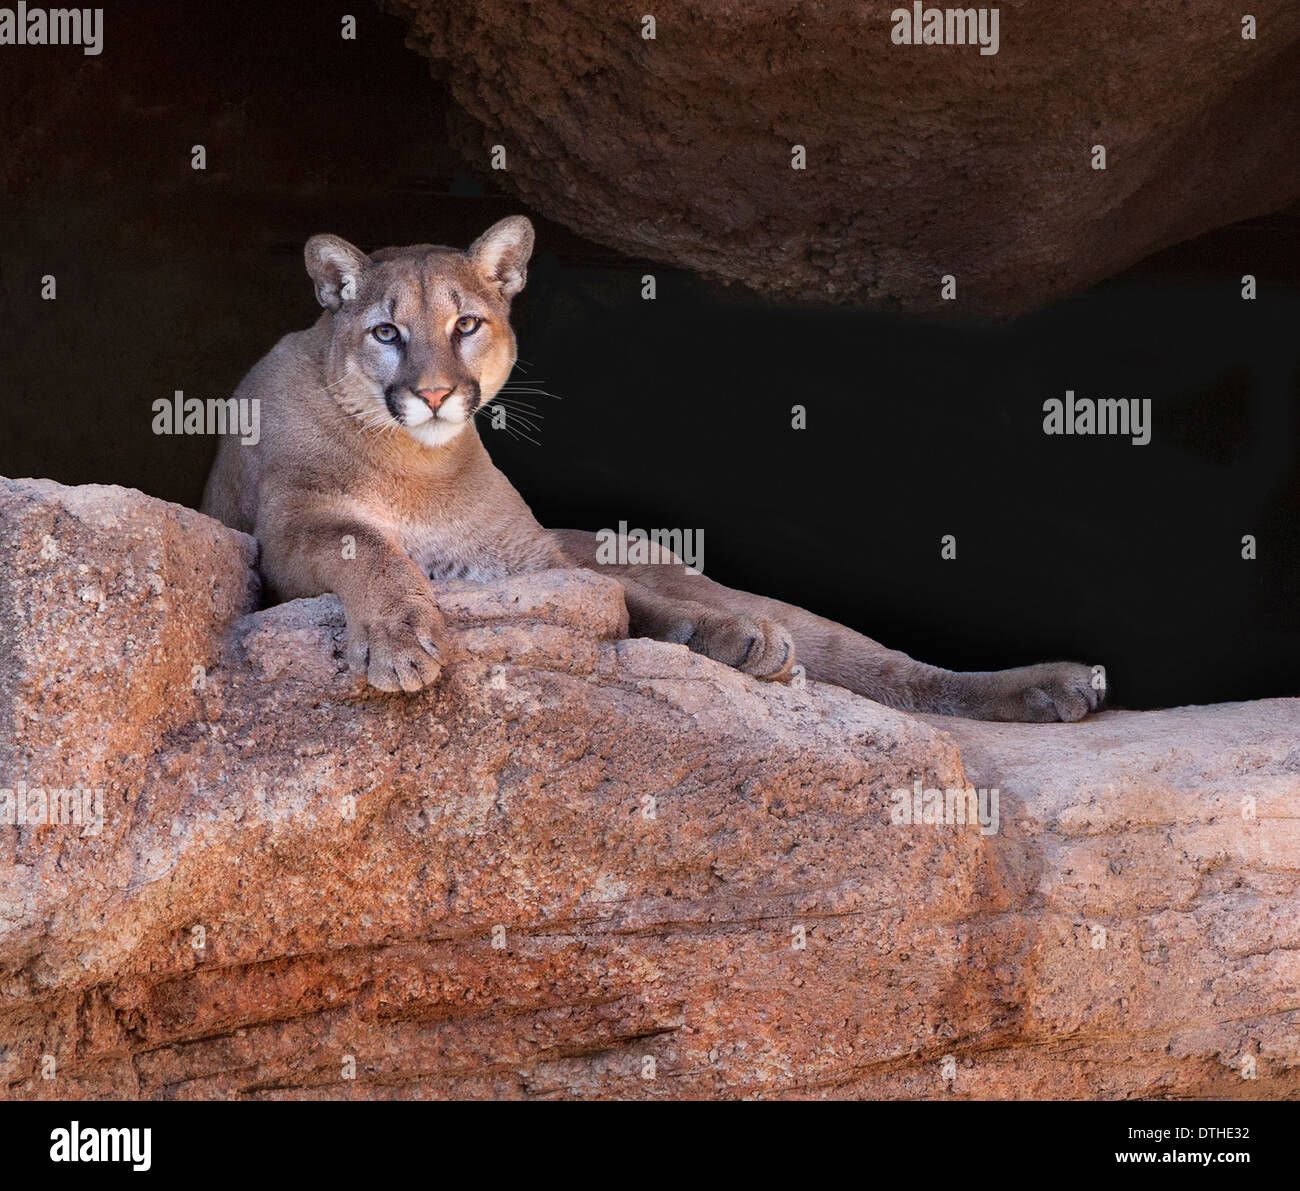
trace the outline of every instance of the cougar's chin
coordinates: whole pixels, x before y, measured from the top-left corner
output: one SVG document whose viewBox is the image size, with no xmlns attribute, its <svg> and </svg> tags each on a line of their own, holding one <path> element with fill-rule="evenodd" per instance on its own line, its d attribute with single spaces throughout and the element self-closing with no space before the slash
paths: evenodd
<svg viewBox="0 0 1300 1191">
<path fill-rule="evenodd" d="M 425 446 L 435 447 L 447 444 L 468 426 L 468 421 L 446 419 L 440 416 L 428 418 L 416 425 L 406 424 L 404 428 L 407 434 Z"/>
<path fill-rule="evenodd" d="M 454 438 L 469 423 L 469 413 L 464 395 L 454 393 L 435 411 L 424 401 L 410 394 L 404 394 L 388 401 L 389 408 L 394 418 L 413 439 L 427 446 L 440 446 Z"/>
</svg>

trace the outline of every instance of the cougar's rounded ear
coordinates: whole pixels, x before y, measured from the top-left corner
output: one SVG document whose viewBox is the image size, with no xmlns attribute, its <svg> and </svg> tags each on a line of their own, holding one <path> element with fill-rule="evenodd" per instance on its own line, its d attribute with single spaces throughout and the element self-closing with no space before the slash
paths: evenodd
<svg viewBox="0 0 1300 1191">
<path fill-rule="evenodd" d="M 467 254 L 473 266 L 489 284 L 498 288 L 503 297 L 509 300 L 524 288 L 526 277 L 526 267 L 534 246 L 534 229 L 529 219 L 523 216 L 511 216 L 499 221 L 482 234 L 470 247 Z"/>
<path fill-rule="evenodd" d="M 343 300 L 354 297 L 360 273 L 371 262 L 369 257 L 347 241 L 332 235 L 315 235 L 307 243 L 303 252 L 307 271 L 314 283 L 318 300 L 323 307 L 336 311 Z"/>
</svg>

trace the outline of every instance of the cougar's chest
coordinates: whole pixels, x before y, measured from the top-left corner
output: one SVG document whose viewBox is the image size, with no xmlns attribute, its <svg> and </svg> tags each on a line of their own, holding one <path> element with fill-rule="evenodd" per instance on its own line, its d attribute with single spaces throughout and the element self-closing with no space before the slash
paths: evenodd
<svg viewBox="0 0 1300 1191">
<path fill-rule="evenodd" d="M 501 567 L 488 567 L 466 562 L 439 560 L 429 564 L 420 564 L 431 580 L 462 579 L 477 582 L 487 582 L 505 577 L 505 569 Z"/>
<path fill-rule="evenodd" d="M 491 463 L 476 436 L 466 432 L 447 448 L 449 463 L 420 481 L 408 483 L 397 500 L 390 496 L 389 514 L 398 523 L 407 555 L 431 578 L 489 582 L 518 572 L 518 522 L 531 522 L 531 515 L 522 501 Z"/>
<path fill-rule="evenodd" d="M 458 524 L 434 524 L 412 527 L 407 536 L 407 553 L 426 575 L 435 580 L 456 579 L 485 582 L 503 578 L 509 571 L 479 537 L 474 526 Z"/>
</svg>

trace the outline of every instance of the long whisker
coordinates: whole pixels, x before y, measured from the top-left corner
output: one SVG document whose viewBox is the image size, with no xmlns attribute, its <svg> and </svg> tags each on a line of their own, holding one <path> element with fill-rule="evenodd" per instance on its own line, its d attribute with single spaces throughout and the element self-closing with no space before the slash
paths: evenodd
<svg viewBox="0 0 1300 1191">
<path fill-rule="evenodd" d="M 540 433 L 540 428 L 529 419 L 527 415 L 516 412 L 513 416 L 504 418 L 503 427 L 511 437 L 517 441 L 521 439 L 525 440 L 536 446 L 540 446 L 540 442 L 518 428 L 517 424 L 521 424 L 530 430 Z M 475 415 L 491 408 L 491 404 L 480 406 Z"/>
<path fill-rule="evenodd" d="M 508 394 L 520 394 L 544 396 L 559 400 L 562 399 L 557 395 L 546 390 L 534 387 L 527 387 L 519 385 L 506 385 L 498 392 L 504 392 Z"/>
<path fill-rule="evenodd" d="M 532 425 L 536 428 L 538 423 L 546 416 L 538 412 L 529 404 L 497 399 L 493 401 L 490 406 L 480 407 L 487 408 L 494 406 L 499 406 L 504 410 L 510 411 L 514 419 Z"/>
<path fill-rule="evenodd" d="M 364 407 L 357 409 L 345 409 L 346 413 L 356 421 L 364 431 L 376 433 L 381 437 L 395 432 L 399 425 L 396 421 L 390 418 L 385 411 Z"/>
<path fill-rule="evenodd" d="M 480 407 L 480 411 L 497 407 L 514 412 L 516 416 L 540 419 L 545 416 L 534 409 L 531 405 L 506 399 L 495 399 L 490 403 Z"/>
<path fill-rule="evenodd" d="M 352 375 L 355 370 L 355 364 L 344 375 L 337 380 L 317 390 L 319 392 L 323 392 L 341 383 Z"/>
</svg>

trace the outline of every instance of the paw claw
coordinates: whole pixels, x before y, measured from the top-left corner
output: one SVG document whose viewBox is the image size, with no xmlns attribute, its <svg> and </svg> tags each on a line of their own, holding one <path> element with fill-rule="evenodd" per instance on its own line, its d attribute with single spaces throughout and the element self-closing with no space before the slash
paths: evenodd
<svg viewBox="0 0 1300 1191">
<path fill-rule="evenodd" d="M 380 691 L 413 693 L 436 681 L 440 674 L 443 652 L 438 641 L 446 635 L 442 617 L 430 596 L 420 592 L 401 602 L 395 611 L 389 610 L 362 621 L 355 627 L 350 617 L 349 624 L 348 662 L 354 673 L 364 674 L 369 685 Z"/>
</svg>

